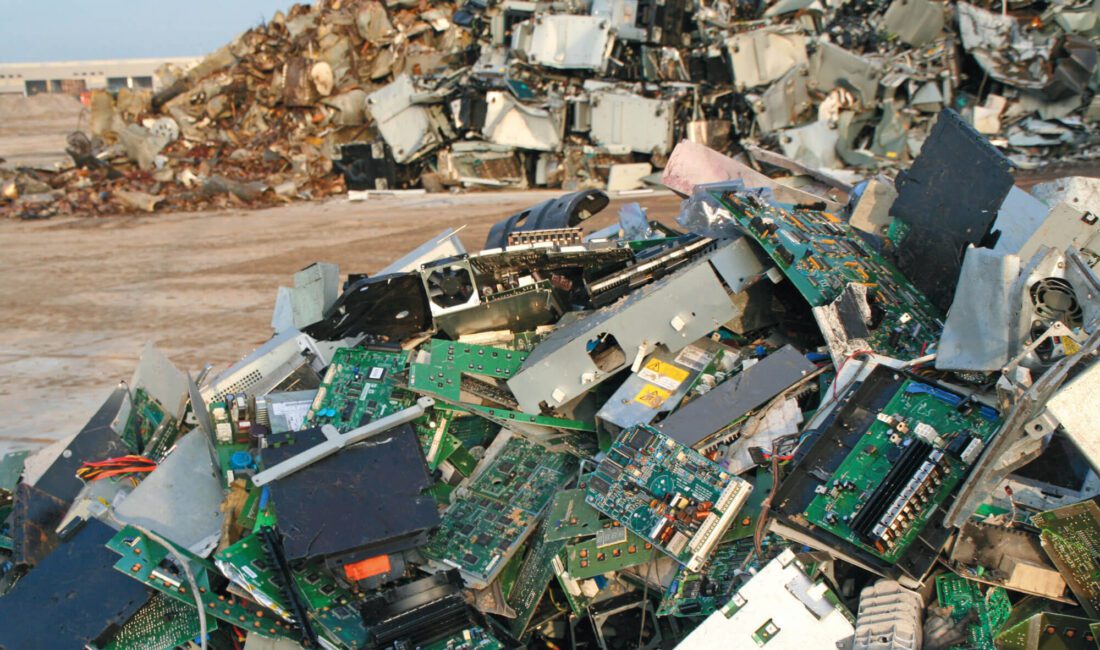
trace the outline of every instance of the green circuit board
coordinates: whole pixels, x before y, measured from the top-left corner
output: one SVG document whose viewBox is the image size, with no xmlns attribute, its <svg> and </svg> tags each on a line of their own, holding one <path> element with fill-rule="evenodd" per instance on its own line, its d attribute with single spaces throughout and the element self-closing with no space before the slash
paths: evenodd
<svg viewBox="0 0 1100 650">
<path fill-rule="evenodd" d="M 338 349 L 334 354 L 321 385 L 305 419 L 304 426 L 318 426 L 331 423 L 342 433 L 402 410 L 406 406 L 405 402 L 393 398 L 398 376 L 405 371 L 410 353 L 403 351 L 384 351 L 355 347 Z"/>
<path fill-rule="evenodd" d="M 437 396 L 449 402 L 460 402 L 463 376 L 470 375 L 500 379 L 510 379 L 519 369 L 528 356 L 529 352 L 485 346 L 459 343 L 432 338 L 429 345 L 430 363 L 411 363 L 409 378 L 409 385 L 412 390 Z"/>
<path fill-rule="evenodd" d="M 650 561 L 654 557 L 653 544 L 623 526 L 609 522 L 594 537 L 570 543 L 565 548 L 565 565 L 571 577 L 579 580 L 593 577 L 643 564 Z"/>
<path fill-rule="evenodd" d="M 822 492 L 816 495 L 805 511 L 806 519 L 888 562 L 896 562 L 918 536 L 936 507 L 944 503 L 962 480 L 969 466 L 960 457 L 970 444 L 983 445 L 997 430 L 1000 421 L 994 410 L 983 406 L 965 415 L 955 407 L 962 398 L 932 385 L 906 379 L 834 473 Z M 912 469 L 909 474 L 898 476 L 906 468 Z"/>
<path fill-rule="evenodd" d="M 464 476 L 468 476 L 476 469 L 477 461 L 452 432 L 455 422 L 462 419 L 477 419 L 472 417 L 457 417 L 453 410 L 432 409 L 412 423 L 416 432 L 429 469 L 432 472 L 445 462 L 449 462 Z"/>
<path fill-rule="evenodd" d="M 956 621 L 962 621 L 973 614 L 973 621 L 967 626 L 967 643 L 953 646 L 951 650 L 995 650 L 995 637 L 1011 614 L 1012 606 L 1005 589 L 1000 587 L 993 587 L 983 596 L 980 584 L 950 573 L 945 573 L 936 578 L 936 590 L 939 606 L 951 609 L 951 617 Z"/>
<path fill-rule="evenodd" d="M 292 571 L 298 592 L 305 601 L 313 624 L 319 627 L 327 637 L 353 647 L 359 647 L 366 639 L 366 629 L 356 611 L 354 595 L 347 591 L 324 570 L 306 565 Z M 272 567 L 260 535 L 250 535 L 215 554 L 215 561 L 219 569 L 259 603 L 279 614 L 286 615 L 289 611 L 282 578 Z"/>
<path fill-rule="evenodd" d="M 194 605 L 196 598 L 185 575 L 166 560 L 170 554 L 166 548 L 148 538 L 144 534 L 130 526 L 125 526 L 106 546 L 121 555 L 115 569 L 184 604 Z M 258 607 L 249 601 L 216 592 L 212 589 L 210 575 L 219 575 L 213 563 L 193 555 L 177 546 L 175 550 L 187 559 L 199 589 L 198 600 L 203 604 L 206 614 L 242 629 L 274 637 L 297 638 L 297 633 L 277 616 Z"/>
<path fill-rule="evenodd" d="M 601 514 L 585 501 L 586 490 L 581 488 L 567 490 L 562 490 L 556 494 L 547 513 L 544 526 L 546 535 L 549 540 L 567 540 L 586 535 L 593 535 L 604 526 L 604 521 Z"/>
<path fill-rule="evenodd" d="M 1089 500 L 1037 514 L 1032 517 L 1032 523 L 1039 528 L 1042 547 L 1061 573 L 1081 605 L 1090 616 L 1100 619 L 1100 509 L 1095 502 Z"/>
<path fill-rule="evenodd" d="M 716 193 L 715 197 L 727 208 L 734 219 L 765 251 L 810 304 L 815 307 L 827 305 L 839 297 L 850 282 L 868 286 L 868 298 L 882 312 L 882 319 L 868 340 L 874 352 L 905 360 L 919 356 L 923 345 L 936 343 L 942 328 L 943 316 L 909 280 L 880 254 L 864 242 L 851 226 L 830 213 L 781 207 L 755 197 L 733 193 Z"/>
<path fill-rule="evenodd" d="M 728 602 L 735 588 L 734 581 L 743 564 L 754 551 L 753 539 L 741 539 L 730 542 L 725 542 L 716 549 L 704 572 L 692 572 L 681 567 L 666 592 L 657 612 L 658 616 L 692 617 L 709 615 Z"/>
<path fill-rule="evenodd" d="M 544 528 L 536 533 L 536 540 L 531 544 L 506 598 L 508 604 L 516 613 L 516 617 L 509 624 L 512 635 L 517 638 L 523 637 L 550 582 L 555 577 L 553 560 L 565 547 L 566 542 L 562 540 L 547 540 Z"/>
<path fill-rule="evenodd" d="M 179 428 L 174 417 L 142 388 L 136 388 L 131 393 L 132 401 L 128 417 L 120 436 L 130 449 L 147 457 L 157 460 L 165 453 L 178 436 Z"/>
<path fill-rule="evenodd" d="M 10 500 L 11 494 L 15 489 L 23 472 L 26 458 L 30 455 L 31 451 L 19 451 L 9 453 L 0 458 L 0 504 L 4 503 L 6 499 Z"/>
<path fill-rule="evenodd" d="M 605 515 L 619 522 L 681 563 L 694 570 L 700 569 L 713 549 L 735 523 L 738 512 L 751 495 L 752 487 L 749 482 L 729 474 L 721 467 L 695 451 L 649 427 L 639 426 L 621 432 L 588 482 L 587 501 Z"/>
<path fill-rule="evenodd" d="M 1005 629 L 996 636 L 995 643 L 997 650 L 1094 650 L 1098 647 L 1096 643 L 1097 635 L 1091 626 L 1100 625 L 1089 619 L 1073 616 L 1045 612 L 1036 614 Z"/>
<path fill-rule="evenodd" d="M 503 650 L 507 647 L 496 639 L 486 630 L 480 627 L 473 627 L 451 636 L 419 647 L 419 650 Z"/>
<path fill-rule="evenodd" d="M 162 593 L 154 593 L 151 597 L 118 631 L 110 642 L 102 646 L 102 650 L 169 650 L 183 645 L 199 636 L 201 631 L 195 607 L 173 599 Z M 217 629 L 217 620 L 212 617 L 207 620 L 208 633 Z"/>
<path fill-rule="evenodd" d="M 463 495 L 459 496 L 443 515 L 440 527 L 421 550 L 425 556 L 460 570 L 473 587 L 483 586 L 491 582 L 528 536 L 556 492 L 567 484 L 576 472 L 576 460 L 567 454 L 551 453 L 521 437 L 499 438 L 495 443 L 497 451 L 471 480 Z"/>
</svg>

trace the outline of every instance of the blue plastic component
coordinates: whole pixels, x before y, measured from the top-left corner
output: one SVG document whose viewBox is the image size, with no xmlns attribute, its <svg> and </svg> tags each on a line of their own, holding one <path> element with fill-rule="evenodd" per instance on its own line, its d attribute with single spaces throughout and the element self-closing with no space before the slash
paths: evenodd
<svg viewBox="0 0 1100 650">
<path fill-rule="evenodd" d="M 229 460 L 230 469 L 239 471 L 253 466 L 253 457 L 246 451 L 237 451 L 232 454 Z"/>
</svg>

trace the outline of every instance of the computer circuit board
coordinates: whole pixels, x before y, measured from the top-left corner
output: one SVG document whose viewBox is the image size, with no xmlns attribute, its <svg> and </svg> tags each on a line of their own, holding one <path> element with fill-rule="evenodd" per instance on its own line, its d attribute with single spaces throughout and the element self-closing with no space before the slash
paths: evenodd
<svg viewBox="0 0 1100 650">
<path fill-rule="evenodd" d="M 564 548 L 565 567 L 574 579 L 586 579 L 644 564 L 654 558 L 653 544 L 620 524 L 605 520 L 605 527 L 594 536 L 568 543 Z"/>
<path fill-rule="evenodd" d="M 367 635 L 355 608 L 356 595 L 341 586 L 323 567 L 304 565 L 291 569 L 296 589 L 311 614 L 311 622 L 321 628 L 327 636 L 349 644 L 363 643 Z M 251 534 L 215 554 L 214 560 L 220 571 L 261 604 L 281 615 L 288 616 L 292 607 L 286 597 L 286 585 L 264 548 L 263 540 L 259 534 Z"/>
<path fill-rule="evenodd" d="M 536 540 L 529 545 L 529 549 L 517 574 L 506 599 L 508 604 L 516 613 L 516 617 L 510 621 L 509 630 L 515 638 L 522 638 L 528 628 L 542 598 L 555 574 L 553 561 L 565 547 L 566 542 L 562 540 L 550 540 L 546 538 L 544 527 L 535 533 Z"/>
<path fill-rule="evenodd" d="M 1097 647 L 1095 626 L 1100 624 L 1086 618 L 1048 612 L 1041 612 L 1003 629 L 995 638 L 996 650 L 1093 650 Z"/>
<path fill-rule="evenodd" d="M 721 467 L 695 451 L 649 427 L 640 426 L 623 431 L 616 439 L 588 483 L 587 502 L 613 520 L 618 521 L 638 535 L 692 570 L 699 570 L 735 520 L 737 514 L 753 491 L 750 483 L 728 473 Z"/>
<path fill-rule="evenodd" d="M 924 345 L 935 345 L 942 330 L 943 317 L 931 303 L 897 268 L 864 242 L 851 226 L 828 212 L 787 209 L 749 195 L 728 192 L 715 195 L 736 221 L 765 251 L 812 307 L 824 306 L 839 298 L 850 282 L 868 287 L 868 301 L 881 317 L 868 340 L 874 352 L 901 359 L 918 357 Z"/>
<path fill-rule="evenodd" d="M 189 605 L 169 597 L 161 593 L 155 593 L 127 622 L 120 627 L 110 642 L 103 645 L 101 650 L 169 650 L 185 645 L 200 634 L 199 620 L 193 604 Z M 208 633 L 218 628 L 217 619 L 210 617 L 207 621 Z"/>
<path fill-rule="evenodd" d="M 184 549 L 176 547 L 175 551 L 187 560 L 199 589 L 198 595 L 192 591 L 189 581 L 166 548 L 131 526 L 126 526 L 112 538 L 107 547 L 121 555 L 115 569 L 165 595 L 184 604 L 195 606 L 197 597 L 207 615 L 245 630 L 256 631 L 268 636 L 288 638 L 300 638 L 297 631 L 269 610 L 264 609 L 249 601 L 221 593 L 212 588 L 211 577 L 220 575 L 212 562 L 192 555 Z"/>
<path fill-rule="evenodd" d="M 131 393 L 130 410 L 120 436 L 130 449 L 137 453 L 157 460 L 166 453 L 178 436 L 179 424 L 171 414 L 144 389 L 136 388 Z"/>
<path fill-rule="evenodd" d="M 1100 509 L 1094 501 L 1089 500 L 1037 514 L 1032 517 L 1032 523 L 1040 529 L 1040 539 L 1043 548 L 1062 574 L 1071 590 L 1087 613 L 1094 618 L 1100 618 Z"/>
<path fill-rule="evenodd" d="M 595 535 L 606 523 L 601 514 L 585 501 L 586 490 L 581 488 L 559 491 L 555 496 L 545 517 L 544 527 L 547 538 L 551 540 L 567 540 L 587 535 Z"/>
<path fill-rule="evenodd" d="M 444 514 L 439 528 L 421 550 L 425 556 L 460 571 L 471 587 L 482 587 L 491 582 L 531 532 L 557 490 L 565 486 L 576 473 L 576 459 L 566 454 L 548 452 L 543 448 L 522 438 L 502 432 L 490 448 L 478 471 Z"/>
<path fill-rule="evenodd" d="M 303 427 L 331 424 L 341 432 L 345 432 L 401 410 L 405 405 L 402 400 L 394 399 L 394 392 L 398 384 L 397 378 L 407 367 L 409 355 L 406 351 L 377 350 L 359 347 L 337 349 L 335 353 L 305 419 Z"/>
<path fill-rule="evenodd" d="M 1012 606 L 1005 589 L 1000 587 L 992 587 L 983 596 L 980 584 L 953 574 L 947 573 L 936 577 L 936 591 L 940 607 L 951 609 L 950 616 L 956 621 L 973 618 L 967 626 L 967 643 L 953 646 L 951 650 L 995 650 L 995 638 L 1011 614 Z"/>
<path fill-rule="evenodd" d="M 999 426 L 1000 418 L 993 408 L 976 404 L 966 407 L 963 397 L 928 383 L 906 378 L 827 482 L 820 487 L 804 513 L 808 521 L 891 563 L 896 562 L 920 533 L 934 510 L 945 503 Z"/>
</svg>

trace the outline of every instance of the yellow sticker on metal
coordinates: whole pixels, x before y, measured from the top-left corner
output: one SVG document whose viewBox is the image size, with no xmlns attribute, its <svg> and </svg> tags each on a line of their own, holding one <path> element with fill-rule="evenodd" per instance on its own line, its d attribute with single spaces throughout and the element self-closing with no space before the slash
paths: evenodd
<svg viewBox="0 0 1100 650">
<path fill-rule="evenodd" d="M 689 372 L 670 363 L 656 359 L 650 359 L 638 374 L 642 379 L 660 386 L 670 391 L 676 390 L 683 381 L 689 376 Z"/>
<path fill-rule="evenodd" d="M 660 387 L 651 384 L 647 384 L 634 396 L 633 401 L 639 403 L 652 409 L 657 409 L 661 407 L 667 399 L 671 396 L 671 392 Z"/>
</svg>

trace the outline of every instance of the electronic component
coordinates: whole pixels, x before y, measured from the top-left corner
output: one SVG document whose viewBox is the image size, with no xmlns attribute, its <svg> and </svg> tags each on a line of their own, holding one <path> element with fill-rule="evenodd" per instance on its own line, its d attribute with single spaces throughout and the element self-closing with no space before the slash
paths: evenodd
<svg viewBox="0 0 1100 650">
<path fill-rule="evenodd" d="M 736 515 L 753 490 L 750 483 L 725 472 L 722 468 L 693 450 L 651 428 L 642 426 L 626 430 L 615 441 L 589 482 L 587 501 L 605 515 L 624 524 L 634 532 L 692 570 L 698 570 L 735 520 Z"/>
<path fill-rule="evenodd" d="M 788 345 L 770 354 L 737 375 L 735 380 L 722 382 L 713 389 L 695 398 L 654 426 L 661 433 L 686 446 L 695 447 L 706 442 L 710 437 L 764 404 L 815 370 L 816 366 L 794 347 Z"/>
<path fill-rule="evenodd" d="M 582 489 L 560 490 L 555 496 L 545 517 L 545 534 L 548 540 L 557 540 L 570 539 L 596 533 L 604 523 L 599 512 L 585 501 L 586 490 Z"/>
<path fill-rule="evenodd" d="M 357 347 L 337 349 L 303 422 L 303 426 L 318 426 L 329 423 L 341 432 L 346 432 L 401 410 L 403 402 L 397 399 L 392 399 L 395 386 L 394 378 L 405 370 L 409 353 L 402 351 L 383 351 Z"/>
<path fill-rule="evenodd" d="M 605 527 L 598 531 L 596 537 L 569 543 L 565 549 L 565 565 L 573 579 L 585 579 L 647 563 L 654 558 L 653 545 L 642 537 L 617 524 L 605 520 Z"/>
<path fill-rule="evenodd" d="M 1007 627 L 996 636 L 995 641 L 997 650 L 1094 650 L 1097 646 L 1096 623 L 1090 619 L 1069 615 L 1047 612 L 1042 612 Z"/>
<path fill-rule="evenodd" d="M 781 553 L 734 593 L 728 604 L 713 613 L 676 647 L 682 650 L 712 650 L 764 646 L 769 650 L 803 650 L 812 639 L 812 647 L 844 647 L 854 634 L 853 617 L 824 583 L 814 581 L 796 560 L 793 552 L 788 549 Z"/>
<path fill-rule="evenodd" d="M 851 226 L 830 213 L 807 210 L 787 210 L 748 194 L 727 192 L 715 195 L 736 221 L 767 253 L 812 307 L 823 308 L 842 298 L 850 284 L 869 288 L 864 292 L 870 317 L 860 305 L 846 306 L 843 302 L 836 306 L 841 328 L 851 338 L 864 338 L 871 351 L 905 360 L 919 356 L 923 345 L 934 345 L 942 328 L 942 315 L 906 277 L 862 239 Z M 834 328 L 821 321 L 822 312 L 815 310 L 827 340 Z M 834 361 L 839 365 L 845 359 L 834 354 Z M 878 323 L 872 330 L 868 324 L 873 321 Z M 873 318 L 876 311 L 881 318 Z"/>
<path fill-rule="evenodd" d="M 520 547 L 531 532 L 556 491 L 569 481 L 576 469 L 575 459 L 569 455 L 547 452 L 541 447 L 507 432 L 501 432 L 486 453 L 486 457 L 467 485 L 444 514 L 439 528 L 420 551 L 427 557 L 446 567 L 457 568 L 470 587 L 479 588 L 488 585 Z"/>
<path fill-rule="evenodd" d="M 170 551 L 131 526 L 126 526 L 109 539 L 105 546 L 119 556 L 114 565 L 115 570 L 181 603 L 194 607 L 197 601 L 202 604 L 207 615 L 243 629 L 260 631 L 266 636 L 289 638 L 298 638 L 297 630 L 272 612 L 246 599 L 226 595 L 210 581 L 220 577 L 213 563 L 193 555 L 177 546 L 174 550 L 187 561 L 199 590 L 198 595 L 192 591 L 189 580 Z"/>
<path fill-rule="evenodd" d="M 717 547 L 703 571 L 694 573 L 681 566 L 667 590 L 657 612 L 658 616 L 692 617 L 709 615 L 728 602 L 736 585 L 737 578 L 748 568 L 745 564 L 746 559 L 754 553 L 754 543 L 750 538 L 733 541 L 726 541 Z M 763 541 L 767 553 L 780 550 L 783 546 L 776 537 L 770 536 Z M 754 568 L 759 568 L 759 563 L 754 563 Z"/>
<path fill-rule="evenodd" d="M 942 574 L 936 578 L 936 590 L 939 606 L 950 609 L 950 615 L 954 621 L 959 622 L 969 619 L 967 626 L 967 647 L 977 650 L 993 650 L 995 637 L 1011 615 L 1012 607 L 1006 591 L 999 587 L 991 587 L 986 594 L 982 594 L 979 584 L 953 574 Z"/>
<path fill-rule="evenodd" d="M 801 518 L 815 528 L 806 531 L 834 551 L 843 551 L 888 577 L 906 574 L 919 578 L 930 567 L 938 550 L 946 542 L 947 530 L 928 524 L 938 520 L 969 468 L 955 453 L 971 439 L 990 440 L 1001 422 L 995 409 L 982 405 L 960 411 L 965 397 L 929 381 L 880 364 L 872 369 L 867 378 L 837 399 L 840 405 L 830 417 L 827 425 L 805 444 L 796 459 L 797 464 L 778 490 L 773 507 L 789 526 L 802 527 Z M 947 443 L 941 450 L 912 435 L 917 422 L 929 423 Z"/>
<path fill-rule="evenodd" d="M 459 634 L 477 623 L 462 595 L 462 580 L 454 570 L 393 587 L 366 600 L 360 607 L 363 621 L 370 633 L 366 644 L 362 647 L 374 649 L 397 647 L 422 648 L 435 641 Z"/>
<path fill-rule="evenodd" d="M 1083 608 L 1093 618 L 1100 617 L 1100 509 L 1094 501 L 1090 500 L 1034 515 L 1031 522 L 1039 528 L 1042 546 L 1058 569 Z"/>
<path fill-rule="evenodd" d="M 509 626 L 511 634 L 516 638 L 523 638 L 534 616 L 539 603 L 555 574 L 553 562 L 567 543 L 562 540 L 551 541 L 547 539 L 540 528 L 529 549 L 517 574 L 511 589 L 507 596 L 507 603 L 517 613 Z"/>
</svg>

